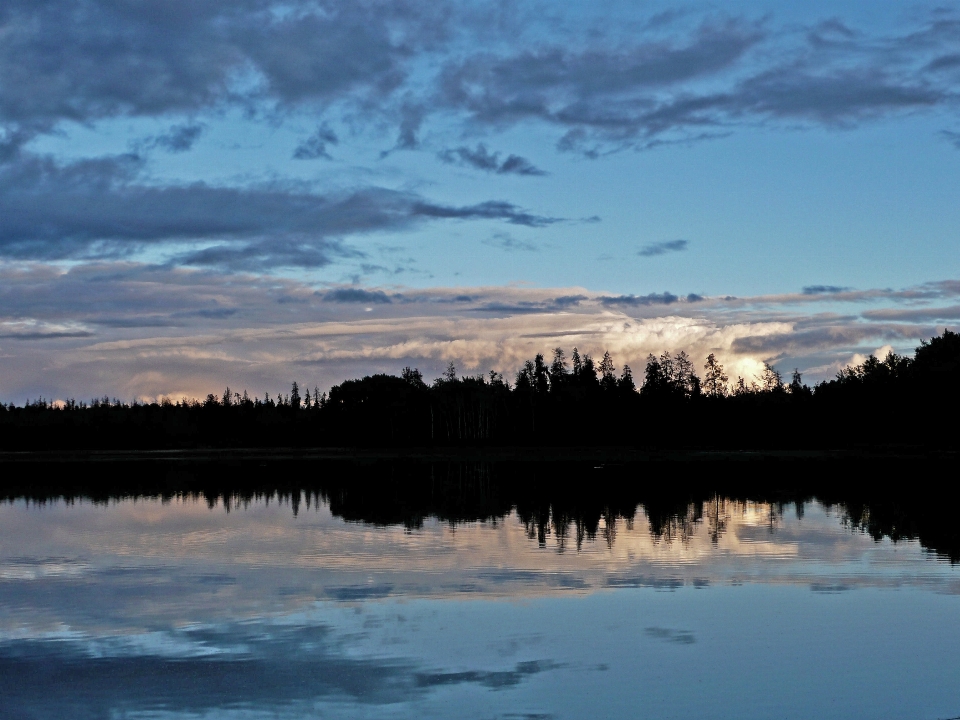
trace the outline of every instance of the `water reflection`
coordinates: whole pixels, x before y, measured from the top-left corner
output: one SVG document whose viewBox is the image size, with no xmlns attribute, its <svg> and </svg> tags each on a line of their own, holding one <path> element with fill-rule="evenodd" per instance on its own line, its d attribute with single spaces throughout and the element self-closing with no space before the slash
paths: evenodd
<svg viewBox="0 0 960 720">
<path fill-rule="evenodd" d="M 950 563 L 950 543 L 926 550 L 917 538 L 951 538 L 949 530 L 932 533 L 933 514 L 917 515 L 910 499 L 783 493 L 774 498 L 713 492 L 654 493 L 629 482 L 545 486 L 488 468 L 424 468 L 416 482 L 372 470 L 279 482 L 226 491 L 204 475 L 140 475 L 164 487 L 127 495 L 115 486 L 13 494 L 0 507 L 0 717 L 595 717 L 632 716 L 693 717 L 949 717 L 960 712 L 960 571 Z"/>
</svg>

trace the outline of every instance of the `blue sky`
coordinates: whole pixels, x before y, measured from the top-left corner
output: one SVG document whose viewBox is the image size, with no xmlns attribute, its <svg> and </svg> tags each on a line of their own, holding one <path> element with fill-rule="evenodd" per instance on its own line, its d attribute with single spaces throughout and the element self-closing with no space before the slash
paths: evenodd
<svg viewBox="0 0 960 720">
<path fill-rule="evenodd" d="M 904 351 L 957 318 L 960 127 L 960 12 L 934 3 L 547 3 L 180 1 L 12 0 L 0 12 L 0 396 L 20 403 L 25 397 L 202 395 L 223 382 L 262 394 L 296 378 L 325 387 L 356 375 L 417 364 L 430 374 L 454 360 L 466 372 L 513 368 L 525 354 L 575 342 L 595 354 L 612 347 L 636 369 L 650 351 L 714 352 L 747 379 L 765 361 L 821 380 L 867 352 Z"/>
</svg>

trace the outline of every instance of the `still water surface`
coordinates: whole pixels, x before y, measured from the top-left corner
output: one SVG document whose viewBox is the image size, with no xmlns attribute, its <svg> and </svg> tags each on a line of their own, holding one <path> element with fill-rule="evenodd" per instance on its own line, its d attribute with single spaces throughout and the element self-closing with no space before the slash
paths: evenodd
<svg viewBox="0 0 960 720">
<path fill-rule="evenodd" d="M 187 496 L 161 499 L 31 503 L 20 499 L 0 505 L 0 718 L 245 718 L 944 718 L 960 716 L 960 569 L 911 541 L 874 540 L 845 522 L 840 511 L 812 502 L 784 507 L 717 498 L 702 509 L 653 526 L 640 505 L 631 519 L 608 517 L 591 533 L 560 522 L 533 527 L 513 512 L 493 520 L 452 524 L 428 518 L 417 528 L 343 521 L 322 501 L 293 503 L 261 498 L 237 507 Z"/>
</svg>

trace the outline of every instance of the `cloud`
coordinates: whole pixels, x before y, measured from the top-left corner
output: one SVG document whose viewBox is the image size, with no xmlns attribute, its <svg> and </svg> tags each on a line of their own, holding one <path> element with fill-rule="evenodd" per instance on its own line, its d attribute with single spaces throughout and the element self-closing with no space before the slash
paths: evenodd
<svg viewBox="0 0 960 720">
<path fill-rule="evenodd" d="M 501 162 L 499 152 L 490 153 L 484 144 L 480 142 L 475 149 L 463 147 L 452 149 L 446 149 L 438 153 L 438 158 L 445 163 L 466 165 L 483 171 L 501 174 L 534 175 L 545 175 L 546 173 L 533 165 L 530 161 L 523 157 L 511 154 Z"/>
<path fill-rule="evenodd" d="M 298 145 L 293 154 L 294 159 L 306 160 L 322 158 L 327 159 L 332 159 L 327 150 L 327 145 L 337 145 L 339 141 L 337 136 L 331 128 L 325 123 L 318 127 L 315 133 Z"/>
<path fill-rule="evenodd" d="M 323 299 L 328 302 L 347 303 L 380 304 L 389 304 L 392 302 L 389 296 L 381 290 L 372 291 L 359 288 L 352 288 L 346 287 L 329 291 L 323 294 Z"/>
<path fill-rule="evenodd" d="M 940 134 L 950 142 L 956 147 L 960 150 L 960 132 L 958 132 L 947 130 L 942 130 Z"/>
<path fill-rule="evenodd" d="M 637 254 L 646 257 L 656 256 L 672 252 L 678 252 L 686 250 L 688 246 L 688 240 L 678 239 L 677 240 L 667 241 L 649 244 L 645 245 Z"/>
<path fill-rule="evenodd" d="M 607 296 L 600 298 L 600 302 L 604 305 L 611 306 L 638 306 L 661 305 L 669 305 L 680 301 L 679 297 L 668 292 L 658 294 L 654 293 L 642 296 L 631 295 Z"/>
<path fill-rule="evenodd" d="M 505 233 L 495 233 L 493 236 L 482 241 L 486 245 L 499 248 L 508 252 L 522 251 L 531 252 L 537 252 L 540 248 L 536 244 L 529 242 L 516 239 L 512 235 Z"/>
<path fill-rule="evenodd" d="M 171 153 L 179 153 L 189 151 L 204 131 L 204 125 L 197 123 L 172 126 L 166 133 L 151 137 L 140 143 L 139 147 L 146 150 L 155 148 L 159 148 Z"/>
<path fill-rule="evenodd" d="M 148 0 L 134 4 L 56 0 L 40 3 L 29 0 L 8 0 L 0 17 L 4 40 L 0 48 L 0 121 L 49 125 L 63 119 L 85 122 L 118 115 L 155 116 L 264 101 L 282 104 L 327 103 L 351 95 L 383 98 L 405 81 L 411 56 L 440 39 L 447 31 L 446 12 L 428 3 L 359 2 L 355 3 L 243 0 L 229 4 L 183 0 Z"/>
<path fill-rule="evenodd" d="M 896 291 L 865 291 L 856 312 L 844 316 L 828 313 L 791 314 L 796 301 L 835 303 L 830 295 L 741 298 L 737 303 L 710 297 L 696 299 L 670 294 L 603 296 L 583 288 L 484 287 L 415 289 L 343 286 L 319 289 L 303 281 L 257 274 L 227 274 L 206 270 L 112 261 L 71 266 L 33 262 L 0 264 L 0 335 L 0 372 L 4 378 L 3 401 L 32 397 L 154 397 L 177 392 L 202 397 L 226 383 L 258 393 L 275 390 L 295 379 L 324 386 L 372 372 L 398 372 L 404 365 L 419 366 L 427 375 L 440 373 L 450 360 L 469 372 L 497 369 L 511 376 L 526 359 L 559 345 L 595 355 L 611 350 L 616 361 L 641 369 L 647 354 L 684 349 L 699 363 L 713 351 L 732 375 L 756 376 L 765 361 L 814 370 L 807 380 L 833 374 L 832 365 L 886 344 L 908 354 L 921 338 L 940 332 L 957 310 L 937 307 L 943 297 L 956 293 L 956 283 L 933 283 Z M 378 308 L 376 317 L 357 318 L 357 305 Z M 902 314 L 873 312 L 883 309 L 906 311 Z"/>
<path fill-rule="evenodd" d="M 432 219 L 494 220 L 538 228 L 557 220 L 534 214 L 505 201 L 490 201 L 464 206 L 441 205 L 429 201 L 414 193 L 371 187 L 324 195 L 282 186 L 224 187 L 199 182 L 181 185 L 146 184 L 138 180 L 144 161 L 134 154 L 59 165 L 49 158 L 26 156 L 0 167 L 0 258 L 68 258 L 119 257 L 149 245 L 174 241 L 208 245 L 179 255 L 176 262 L 235 267 L 324 266 L 338 257 L 357 255 L 341 241 L 346 236 L 388 230 L 405 230 Z"/>
<path fill-rule="evenodd" d="M 945 320 L 952 321 L 960 320 L 960 306 L 954 305 L 946 307 L 902 308 L 889 308 L 865 311 L 861 314 L 865 319 L 877 321 L 913 322 L 926 323 Z"/>
<path fill-rule="evenodd" d="M 419 148 L 423 128 L 436 119 L 462 124 L 463 134 L 498 132 L 521 122 L 541 122 L 558 130 L 557 147 L 594 157 L 626 148 L 645 149 L 724 136 L 732 126 L 764 122 L 807 123 L 841 127 L 892 114 L 957 104 L 956 19 L 932 14 L 897 35 L 875 36 L 834 20 L 775 28 L 771 19 L 709 15 L 698 22 L 691 11 L 669 12 L 648 19 L 637 32 L 624 39 L 613 22 L 604 30 L 548 24 L 532 40 L 523 21 L 506 19 L 502 10 L 416 0 L 339 3 L 332 0 L 241 0 L 229 4 L 183 0 L 148 0 L 134 4 L 64 0 L 8 0 L 0 20 L 4 41 L 0 49 L 0 126 L 26 136 L 52 131 L 64 120 L 90 125 L 107 118 L 187 116 L 236 108 L 250 117 L 279 117 L 290 111 L 336 113 L 349 123 L 396 131 L 394 150 Z M 481 145 L 443 150 L 440 159 L 502 174 L 539 175 L 544 172 L 521 155 L 498 156 Z M 196 140 L 198 124 L 184 124 L 176 131 L 154 138 L 155 147 L 181 153 Z M 336 137 L 322 128 L 293 151 L 297 159 L 325 158 Z"/>
<path fill-rule="evenodd" d="M 851 290 L 851 288 L 831 285 L 812 285 L 803 287 L 802 291 L 804 295 L 810 295 L 833 294 L 842 293 Z"/>
<path fill-rule="evenodd" d="M 762 122 L 805 123 L 841 127 L 892 114 L 956 104 L 956 79 L 942 70 L 953 66 L 954 54 L 942 52 L 954 46 L 956 23 L 933 20 L 898 36 L 878 38 L 851 29 L 837 21 L 772 30 L 768 21 L 733 18 L 706 20 L 684 36 L 682 28 L 672 31 L 671 41 L 646 33 L 633 42 L 589 42 L 578 36 L 563 44 L 546 39 L 538 47 L 479 53 L 448 63 L 439 81 L 441 104 L 466 116 L 473 125 L 496 129 L 536 120 L 561 129 L 558 149 L 581 152 L 591 157 L 629 147 L 644 149 L 726 135 L 720 128 Z"/>
</svg>

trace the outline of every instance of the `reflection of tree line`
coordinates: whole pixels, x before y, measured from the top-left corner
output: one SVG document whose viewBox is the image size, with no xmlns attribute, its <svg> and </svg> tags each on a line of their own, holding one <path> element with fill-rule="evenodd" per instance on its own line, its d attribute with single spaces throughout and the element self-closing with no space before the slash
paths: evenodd
<svg viewBox="0 0 960 720">
<path fill-rule="evenodd" d="M 500 373 L 459 378 L 453 365 L 429 386 L 417 369 L 405 368 L 400 376 L 376 375 L 342 383 L 326 393 L 304 391 L 294 382 L 290 393 L 262 399 L 230 391 L 198 401 L 127 404 L 110 399 L 52 404 L 42 400 L 19 407 L 0 405 L 0 447 L 8 449 L 103 448 L 267 447 L 485 445 L 516 446 L 621 446 L 700 449 L 785 448 L 821 449 L 897 445 L 957 448 L 958 438 L 955 408 L 960 396 L 960 335 L 948 331 L 921 344 L 913 358 L 891 354 L 882 360 L 872 356 L 858 366 L 844 369 L 832 380 L 809 388 L 796 371 L 789 383 L 769 364 L 758 378 L 732 380 L 713 353 L 708 357 L 701 377 L 684 351 L 648 358 L 639 390 L 628 366 L 618 373 L 608 352 L 598 364 L 575 348 L 570 359 L 557 347 L 549 364 L 541 354 L 524 364 L 510 384 Z"/>
<path fill-rule="evenodd" d="M 766 456 L 749 463 L 702 457 L 699 461 L 651 460 L 601 468 L 579 462 L 423 463 L 408 461 L 350 462 L 287 459 L 267 462 L 173 461 L 50 462 L 8 465 L 0 489 L 0 501 L 22 499 L 43 504 L 54 500 L 103 502 L 140 497 L 192 497 L 230 512 L 263 503 L 287 505 L 294 515 L 324 506 L 344 521 L 384 526 L 400 525 L 414 532 L 432 518 L 455 528 L 460 524 L 482 522 L 496 526 L 515 514 L 529 538 L 543 548 L 580 551 L 585 543 L 602 542 L 612 549 L 622 527 L 632 531 L 640 512 L 655 543 L 685 543 L 702 531 L 713 544 L 719 544 L 734 518 L 762 507 L 771 533 L 781 526 L 785 511 L 802 517 L 805 504 L 816 501 L 832 509 L 851 529 L 896 542 L 916 538 L 926 548 L 960 563 L 960 526 L 955 515 L 960 488 L 956 482 L 942 484 L 935 476 L 943 463 L 922 456 L 833 458 Z M 897 483 L 874 481 L 883 475 L 913 479 Z"/>
</svg>

